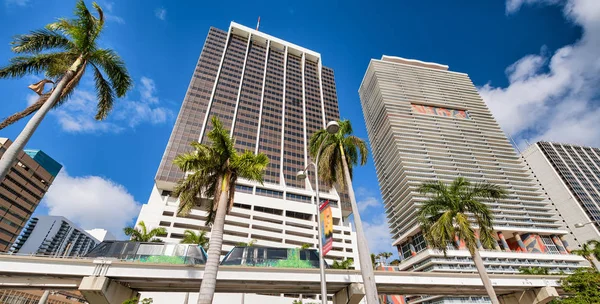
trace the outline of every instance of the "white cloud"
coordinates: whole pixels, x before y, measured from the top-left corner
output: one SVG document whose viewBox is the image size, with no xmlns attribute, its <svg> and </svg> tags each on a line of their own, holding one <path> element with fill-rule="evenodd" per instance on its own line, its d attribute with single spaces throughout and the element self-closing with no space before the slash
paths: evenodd
<svg viewBox="0 0 600 304">
<path fill-rule="evenodd" d="M 110 14 L 105 14 L 105 17 L 106 21 L 110 22 L 114 22 L 120 24 L 125 24 L 125 20 L 122 17 Z"/>
<path fill-rule="evenodd" d="M 383 252 L 392 252 L 396 258 L 398 253 L 396 248 L 392 245 L 392 241 L 388 226 L 387 221 L 385 214 L 381 214 L 381 215 L 372 219 L 372 221 L 363 221 L 363 229 L 368 242 L 369 248 L 371 253 L 377 254 Z"/>
<path fill-rule="evenodd" d="M 377 207 L 382 205 L 380 201 L 374 197 L 367 197 L 356 201 L 357 202 L 357 206 L 360 212 L 366 211 L 368 207 L 369 208 Z"/>
<path fill-rule="evenodd" d="M 5 0 L 5 4 L 8 6 L 26 6 L 29 2 L 31 0 Z"/>
<path fill-rule="evenodd" d="M 158 103 L 158 97 L 155 96 L 156 92 L 156 86 L 154 80 L 151 79 L 146 77 L 142 77 L 141 80 L 142 87 L 140 88 L 140 92 L 141 98 L 149 103 Z"/>
<path fill-rule="evenodd" d="M 388 222 L 380 199 L 376 198 L 375 194 L 370 189 L 360 186 L 356 188 L 357 203 L 363 224 L 363 230 L 367 239 L 369 247 L 371 253 L 391 252 L 397 257 L 397 251 L 392 243 L 391 235 L 389 231 Z"/>
<path fill-rule="evenodd" d="M 34 104 L 39 99 L 39 95 L 38 95 L 35 93 L 31 93 L 26 96 L 27 107 L 28 106 L 30 106 Z"/>
<path fill-rule="evenodd" d="M 513 13 L 519 10 L 523 5 L 540 4 L 552 4 L 557 3 L 561 0 L 506 0 L 506 11 L 508 14 Z"/>
<path fill-rule="evenodd" d="M 143 76 L 140 81 L 141 84 L 138 90 L 140 96 L 139 100 L 133 100 L 125 99 L 115 100 L 115 106 L 105 121 L 98 121 L 94 119 L 97 109 L 97 99 L 93 86 L 93 82 L 86 75 L 79 86 L 74 92 L 72 96 L 62 105 L 49 113 L 56 118 L 63 131 L 74 133 L 88 133 L 121 132 L 127 127 L 133 128 L 143 123 L 160 124 L 165 122 L 174 116 L 172 110 L 160 106 L 160 100 L 156 94 L 157 89 L 155 83 L 152 79 Z M 31 94 L 26 97 L 28 104 L 36 100 L 34 95 Z"/>
<path fill-rule="evenodd" d="M 114 4 L 116 3 L 107 1 L 101 1 L 100 4 L 101 8 L 103 9 L 105 20 L 109 22 L 115 22 L 119 24 L 125 24 L 125 20 L 121 17 L 113 14 Z"/>
<path fill-rule="evenodd" d="M 167 10 L 164 8 L 159 8 L 155 10 L 155 15 L 158 19 L 162 20 L 166 20 L 166 18 Z"/>
<path fill-rule="evenodd" d="M 545 140 L 595 146 L 600 146 L 600 130 L 597 126 L 600 117 L 600 55 L 600 0 L 568 0 L 564 6 L 565 17 L 583 28 L 582 37 L 573 44 L 562 47 L 549 56 L 545 54 L 545 48 L 538 54 L 528 54 L 506 69 L 509 82 L 507 87 L 495 87 L 489 83 L 479 89 L 481 95 L 504 130 L 516 138 L 519 144 L 526 140 L 530 142 Z M 552 4 L 558 1 L 534 0 L 508 0 L 506 4 L 507 12 L 512 13 L 518 11 L 521 6 L 529 4 Z"/>
<path fill-rule="evenodd" d="M 118 132 L 122 130 L 122 128 L 115 124 L 107 121 L 96 121 L 94 118 L 96 111 L 97 98 L 92 92 L 80 89 L 76 89 L 72 96 L 60 107 L 50 113 L 56 117 L 60 126 L 61 126 L 64 131 L 75 133 L 88 132 L 86 133 L 99 132 Z"/>
<path fill-rule="evenodd" d="M 141 206 L 123 186 L 112 181 L 98 176 L 73 177 L 63 168 L 56 178 L 41 202 L 49 208 L 48 214 L 64 216 L 84 229 L 101 228 L 108 230 L 119 238 L 124 238 L 122 228 L 128 225 L 138 214 Z"/>
</svg>

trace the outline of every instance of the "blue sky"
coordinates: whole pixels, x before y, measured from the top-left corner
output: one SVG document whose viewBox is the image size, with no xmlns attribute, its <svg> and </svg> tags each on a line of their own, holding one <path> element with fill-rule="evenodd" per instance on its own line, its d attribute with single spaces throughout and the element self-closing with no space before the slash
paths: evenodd
<svg viewBox="0 0 600 304">
<path fill-rule="evenodd" d="M 511 132 L 521 147 L 528 141 L 546 139 L 600 146 L 600 133 L 595 127 L 600 119 L 598 82 L 600 73 L 600 2 L 594 0 L 422 1 L 186 1 L 97 1 L 106 10 L 108 22 L 100 45 L 115 49 L 124 59 L 135 82 L 135 88 L 121 100 L 109 119 L 102 123 L 92 122 L 94 98 L 90 78 L 85 79 L 68 105 L 48 115 L 27 147 L 42 149 L 66 167 L 37 213 L 63 214 L 86 228 L 105 227 L 118 234 L 119 229 L 134 220 L 141 204 L 147 202 L 155 174 L 209 27 L 227 28 L 231 20 L 254 28 L 258 16 L 261 16 L 261 31 L 321 53 L 324 64 L 335 70 L 341 116 L 351 120 L 358 136 L 367 138 L 357 91 L 370 58 L 379 58 L 384 54 L 448 64 L 451 70 L 468 73 L 505 131 Z M 12 55 L 9 45 L 12 36 L 41 27 L 59 17 L 70 17 L 75 1 L 0 0 L 0 65 L 4 65 Z M 391 250 L 372 159 L 369 165 L 357 169 L 355 183 L 372 251 Z M 26 86 L 36 81 L 33 76 L 17 80 L 0 80 L 2 94 L 1 119 L 25 107 L 32 98 Z M 0 131 L 0 136 L 14 138 L 25 123 L 20 123 Z"/>
</svg>

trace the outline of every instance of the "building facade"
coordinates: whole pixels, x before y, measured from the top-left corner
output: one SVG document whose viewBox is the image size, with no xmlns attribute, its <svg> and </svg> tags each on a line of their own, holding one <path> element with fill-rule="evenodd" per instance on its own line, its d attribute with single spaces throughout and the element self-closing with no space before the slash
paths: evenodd
<svg viewBox="0 0 600 304">
<path fill-rule="evenodd" d="M 31 219 L 11 249 L 11 252 L 16 254 L 56 256 L 81 256 L 86 254 L 101 242 L 63 216 L 38 216 Z"/>
<path fill-rule="evenodd" d="M 590 240 L 600 240 L 600 149 L 595 148 L 541 141 L 528 147 L 522 154 L 523 157 L 534 173 L 554 205 L 555 209 L 563 218 L 570 233 L 565 237 L 573 247 L 579 247 L 584 243 Z M 575 224 L 586 224 L 582 227 L 576 227 Z"/>
<path fill-rule="evenodd" d="M 16 239 L 52 183 L 62 166 L 43 152 L 39 150 L 25 150 L 19 154 L 18 161 L 10 171 L 4 180 L 0 181 L 0 252 L 4 252 L 8 251 Z M 0 138 L 0 158 L 12 142 L 6 138 Z"/>
<path fill-rule="evenodd" d="M 476 90 L 468 75 L 448 70 L 448 66 L 384 55 L 381 60 L 371 60 L 359 90 L 362 105 L 390 230 L 401 260 L 398 270 L 419 271 L 476 272 L 463 242 L 458 242 L 445 253 L 428 248 L 416 218 L 419 206 L 426 198 L 416 190 L 423 182 L 439 180 L 448 183 L 460 175 L 474 182 L 487 182 L 499 185 L 508 190 L 508 198 L 487 203 L 495 217 L 494 227 L 497 244 L 481 253 L 489 273 L 518 273 L 520 267 L 544 267 L 557 272 L 561 271 L 570 272 L 579 265 L 583 258 L 568 254 L 568 245 L 564 238 L 567 233 L 554 209 L 525 163 L 516 153 Z M 452 298 L 420 299 L 421 303 L 454 303 Z M 475 302 L 481 299 L 465 297 L 459 301 Z"/>
<path fill-rule="evenodd" d="M 95 229 L 85 230 L 85 232 L 86 232 L 96 239 L 101 242 L 103 241 L 107 241 L 116 240 L 116 237 L 110 232 L 104 229 L 101 229 L 97 228 Z"/>
<path fill-rule="evenodd" d="M 191 150 L 190 143 L 194 141 L 207 143 L 207 134 L 211 129 L 210 117 L 217 116 L 235 139 L 235 146 L 238 151 L 248 150 L 266 154 L 270 160 L 263 185 L 243 180 L 237 181 L 234 207 L 226 218 L 222 254 L 226 253 L 238 243 L 256 240 L 257 245 L 277 247 L 297 247 L 307 244 L 317 247 L 317 223 L 314 193 L 314 174 L 310 174 L 310 182 L 297 179 L 296 172 L 304 169 L 310 160 L 307 150 L 307 139 L 316 131 L 325 127 L 328 121 L 340 119 L 333 70 L 322 65 L 320 54 L 269 35 L 232 22 L 228 30 L 210 29 L 157 173 L 148 203 L 142 207 L 138 220 L 150 227 L 165 227 L 168 234 L 161 238 L 168 242 L 180 242 L 186 229 L 211 231 L 205 225 L 206 215 L 205 206 L 196 206 L 186 218 L 177 215 L 178 199 L 170 194 L 176 184 L 185 175 L 172 162 L 177 155 Z M 322 186 L 321 198 L 333 202 L 334 234 L 333 249 L 327 254 L 328 259 L 356 258 L 355 236 L 347 220 L 351 210 L 345 195 L 340 195 L 335 189 Z"/>
</svg>

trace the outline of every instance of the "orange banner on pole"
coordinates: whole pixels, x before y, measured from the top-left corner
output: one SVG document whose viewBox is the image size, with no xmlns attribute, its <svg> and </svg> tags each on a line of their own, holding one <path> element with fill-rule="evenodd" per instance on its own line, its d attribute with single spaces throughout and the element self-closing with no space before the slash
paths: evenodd
<svg viewBox="0 0 600 304">
<path fill-rule="evenodd" d="M 323 249 L 321 252 L 323 257 L 332 249 L 333 243 L 333 220 L 331 206 L 328 200 L 323 203 L 319 206 L 320 213 L 321 233 L 321 237 Z"/>
</svg>

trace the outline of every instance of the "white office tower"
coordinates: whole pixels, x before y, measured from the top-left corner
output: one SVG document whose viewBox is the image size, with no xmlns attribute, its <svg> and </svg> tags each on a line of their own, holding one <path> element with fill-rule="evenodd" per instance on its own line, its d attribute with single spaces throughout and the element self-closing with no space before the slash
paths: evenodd
<svg viewBox="0 0 600 304">
<path fill-rule="evenodd" d="M 110 232 L 104 229 L 96 228 L 95 229 L 85 230 L 88 233 L 101 242 L 103 241 L 107 241 L 116 240 L 116 237 Z"/>
<path fill-rule="evenodd" d="M 11 252 L 16 254 L 58 256 L 81 256 L 86 254 L 100 242 L 91 235 L 66 218 L 61 216 L 37 216 L 32 218 L 22 232 L 13 246 Z"/>
<path fill-rule="evenodd" d="M 476 90 L 467 74 L 449 71 L 448 66 L 384 55 L 381 60 L 371 59 L 359 91 L 376 168 L 391 233 L 401 259 L 400 271 L 476 272 L 462 241 L 447 252 L 447 257 L 441 252 L 429 249 L 420 231 L 416 216 L 419 206 L 426 198 L 418 193 L 417 189 L 423 182 L 440 180 L 447 183 L 460 176 L 467 178 L 474 182 L 487 182 L 499 185 L 508 190 L 508 198 L 488 204 L 495 217 L 495 236 L 498 242 L 495 249 L 480 252 L 489 273 L 518 273 L 520 267 L 544 267 L 556 272 L 570 272 L 579 265 L 583 258 L 569 254 L 563 239 L 567 232 L 563 229 L 555 211 L 522 159 L 516 153 Z M 467 303 L 481 301 L 481 297 L 466 297 L 460 298 L 429 297 L 412 303 Z"/>
<path fill-rule="evenodd" d="M 566 238 L 572 247 L 579 247 L 588 240 L 600 240 L 600 149 L 580 146 L 541 141 L 528 147 L 522 154 L 527 163 L 533 171 L 543 188 L 550 198 L 556 209 L 565 221 L 570 233 Z"/>
</svg>

